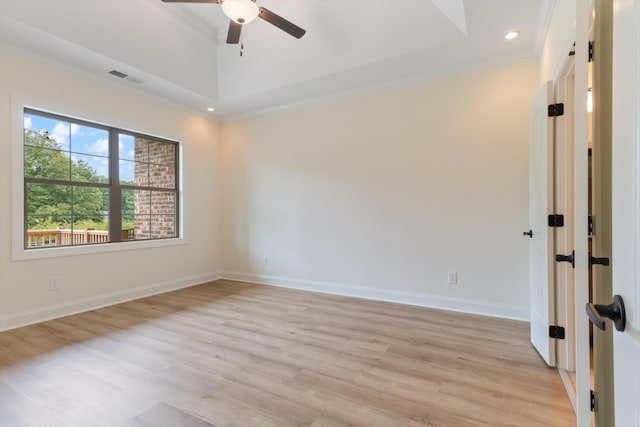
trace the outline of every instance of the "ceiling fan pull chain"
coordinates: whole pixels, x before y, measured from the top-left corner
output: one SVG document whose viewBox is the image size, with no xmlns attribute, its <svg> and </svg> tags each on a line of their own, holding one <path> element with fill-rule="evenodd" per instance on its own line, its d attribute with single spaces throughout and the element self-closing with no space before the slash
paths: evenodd
<svg viewBox="0 0 640 427">
<path fill-rule="evenodd" d="M 243 40 L 243 36 L 241 36 L 240 49 L 240 55 L 242 58 L 243 54 L 244 46 Z"/>
</svg>

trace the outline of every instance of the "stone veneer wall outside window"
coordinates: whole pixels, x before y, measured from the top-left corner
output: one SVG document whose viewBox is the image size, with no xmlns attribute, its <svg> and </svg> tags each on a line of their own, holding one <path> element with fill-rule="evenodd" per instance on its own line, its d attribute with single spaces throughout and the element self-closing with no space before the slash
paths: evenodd
<svg viewBox="0 0 640 427">
<path fill-rule="evenodd" d="M 134 194 L 135 214 L 135 239 L 152 239 L 176 237 L 176 193 L 159 189 L 176 189 L 176 169 L 175 165 L 176 153 L 176 146 L 173 144 L 140 137 L 135 137 L 135 162 L 134 185 L 151 188 L 147 190 L 135 190 Z"/>
</svg>

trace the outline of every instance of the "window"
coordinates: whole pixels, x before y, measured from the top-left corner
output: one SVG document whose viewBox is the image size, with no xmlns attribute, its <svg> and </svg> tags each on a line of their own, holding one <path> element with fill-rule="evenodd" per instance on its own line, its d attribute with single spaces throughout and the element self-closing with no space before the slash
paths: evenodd
<svg viewBox="0 0 640 427">
<path fill-rule="evenodd" d="M 30 249 L 174 238 L 179 237 L 178 198 L 178 143 L 171 141 L 30 109 L 24 109 L 24 249 Z"/>
</svg>

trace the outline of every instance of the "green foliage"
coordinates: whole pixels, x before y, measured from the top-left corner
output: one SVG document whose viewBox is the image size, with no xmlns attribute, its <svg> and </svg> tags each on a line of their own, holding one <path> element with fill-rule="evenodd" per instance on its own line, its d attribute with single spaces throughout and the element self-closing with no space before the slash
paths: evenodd
<svg viewBox="0 0 640 427">
<path fill-rule="evenodd" d="M 76 221 L 74 224 L 74 229 L 82 229 L 101 230 L 108 231 L 108 225 L 107 221 L 97 222 L 89 220 L 85 220 L 83 221 Z"/>
<path fill-rule="evenodd" d="M 122 212 L 126 215 L 123 215 L 123 224 L 126 218 L 124 217 L 130 215 L 135 212 L 135 203 L 134 190 L 128 189 L 122 189 Z M 133 185 L 133 182 L 122 182 L 123 185 Z M 123 227 L 123 229 L 127 227 Z"/>
<path fill-rule="evenodd" d="M 27 226 L 31 229 L 40 229 L 72 226 L 71 222 L 75 219 L 74 228 L 86 228 L 78 225 L 85 224 L 94 224 L 87 228 L 106 229 L 107 225 L 104 214 L 108 209 L 108 193 L 106 189 L 60 184 L 44 184 L 28 183 L 27 188 Z M 24 169 L 26 178 L 97 183 L 104 181 L 90 165 L 81 160 L 77 161 L 70 159 L 59 144 L 46 133 L 32 129 L 25 129 Z"/>
<path fill-rule="evenodd" d="M 135 228 L 135 224 L 134 220 L 127 220 L 123 219 L 122 222 L 122 229 L 125 230 L 130 230 Z"/>
</svg>

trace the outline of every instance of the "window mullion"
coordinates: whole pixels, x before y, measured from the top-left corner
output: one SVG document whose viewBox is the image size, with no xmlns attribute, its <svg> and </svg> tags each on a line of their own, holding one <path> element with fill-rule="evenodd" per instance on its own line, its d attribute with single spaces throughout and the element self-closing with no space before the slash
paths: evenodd
<svg viewBox="0 0 640 427">
<path fill-rule="evenodd" d="M 110 185 L 109 198 L 109 238 L 110 242 L 122 242 L 122 206 L 121 208 L 122 192 L 119 176 L 119 133 L 112 128 L 109 132 L 109 179 Z"/>
</svg>

